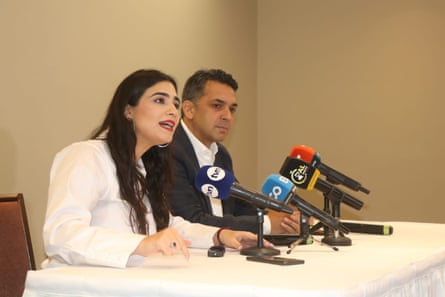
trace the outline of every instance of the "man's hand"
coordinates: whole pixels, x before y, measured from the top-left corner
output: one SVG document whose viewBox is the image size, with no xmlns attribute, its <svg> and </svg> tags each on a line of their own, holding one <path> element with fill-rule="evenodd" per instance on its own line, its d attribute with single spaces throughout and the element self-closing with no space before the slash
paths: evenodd
<svg viewBox="0 0 445 297">
<path fill-rule="evenodd" d="M 271 223 L 271 234 L 300 234 L 300 213 L 296 208 L 292 215 L 291 215 L 280 212 L 269 210 L 268 213 Z"/>
</svg>

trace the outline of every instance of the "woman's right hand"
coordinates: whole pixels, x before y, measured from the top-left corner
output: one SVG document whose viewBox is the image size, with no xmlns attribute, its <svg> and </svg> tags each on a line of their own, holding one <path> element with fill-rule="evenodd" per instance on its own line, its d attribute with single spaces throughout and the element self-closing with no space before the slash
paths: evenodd
<svg viewBox="0 0 445 297">
<path fill-rule="evenodd" d="M 148 256 L 155 253 L 160 253 L 164 255 L 169 256 L 174 255 L 181 252 L 188 261 L 190 256 L 188 248 L 191 244 L 191 242 L 182 238 L 174 228 L 169 227 L 152 235 L 147 236 L 142 240 L 133 253 L 139 255 L 144 256 Z"/>
</svg>

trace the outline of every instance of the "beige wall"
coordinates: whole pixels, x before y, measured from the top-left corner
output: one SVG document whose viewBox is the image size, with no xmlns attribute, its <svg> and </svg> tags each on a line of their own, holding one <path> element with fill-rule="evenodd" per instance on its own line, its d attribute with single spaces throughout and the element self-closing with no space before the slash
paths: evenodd
<svg viewBox="0 0 445 297">
<path fill-rule="evenodd" d="M 235 162 L 250 164 L 249 168 L 237 166 L 237 171 L 245 182 L 255 186 L 257 176 L 251 175 L 251 169 L 256 170 L 256 150 L 252 148 L 252 143 L 256 143 L 255 110 L 256 86 L 256 1 L 221 0 L 216 1 L 198 0 L 128 1 L 98 0 L 72 0 L 66 1 L 52 0 L 32 1 L 0 0 L 0 78 L 1 86 L 0 115 L 0 193 L 23 192 L 30 222 L 35 253 L 38 263 L 43 259 L 41 231 L 46 203 L 49 170 L 54 154 L 65 145 L 85 138 L 99 123 L 118 83 L 131 72 L 140 68 L 159 68 L 175 76 L 181 88 L 188 76 L 200 67 L 220 67 L 232 73 L 240 83 L 238 124 L 228 142 L 234 153 Z"/>
<path fill-rule="evenodd" d="M 342 207 L 344 217 L 389 220 L 413 220 L 445 223 L 440 187 L 441 168 L 445 167 L 445 143 L 442 136 L 445 120 L 442 116 L 444 91 L 444 54 L 445 9 L 443 1 L 351 1 L 179 0 L 147 1 L 89 0 L 64 1 L 54 0 L 31 1 L 0 0 L 0 77 L 2 98 L 0 102 L 0 192 L 24 192 L 37 262 L 43 259 L 41 232 L 45 210 L 49 168 L 54 154 L 65 145 L 85 138 L 100 121 L 116 85 L 129 73 L 140 68 L 158 68 L 175 75 L 181 88 L 188 74 L 202 67 L 221 67 L 233 73 L 240 82 L 239 100 L 240 106 L 236 127 L 226 143 L 232 152 L 238 177 L 248 187 L 258 190 L 268 174 L 277 172 L 290 148 L 297 144 L 307 144 L 319 150 L 325 162 L 357 179 L 373 191 L 369 197 L 357 194 L 367 205 L 360 211 Z M 318 194 L 302 194 L 317 205 L 323 201 Z"/>
<path fill-rule="evenodd" d="M 342 207 L 344 217 L 383 220 L 412 220 L 445 223 L 442 173 L 445 166 L 444 112 L 445 108 L 445 2 L 428 0 L 410 1 L 401 0 L 381 1 L 300 1 L 286 0 L 272 1 L 260 0 L 258 6 L 258 135 L 258 181 L 263 181 L 269 173 L 278 171 L 285 157 L 296 144 L 306 144 L 316 149 L 326 163 L 356 179 L 372 190 L 369 196 L 352 192 L 366 204 L 360 212 L 346 206 Z M 303 196 L 321 206 L 323 199 L 319 194 L 303 192 Z"/>
</svg>

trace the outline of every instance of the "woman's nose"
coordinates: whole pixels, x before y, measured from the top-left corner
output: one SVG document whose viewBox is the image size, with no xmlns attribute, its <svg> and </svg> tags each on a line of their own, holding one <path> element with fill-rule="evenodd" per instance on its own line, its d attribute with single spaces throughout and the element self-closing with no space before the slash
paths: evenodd
<svg viewBox="0 0 445 297">
<path fill-rule="evenodd" d="M 172 105 L 169 110 L 168 113 L 168 114 L 176 117 L 180 114 L 179 113 L 178 109 L 176 105 Z"/>
</svg>

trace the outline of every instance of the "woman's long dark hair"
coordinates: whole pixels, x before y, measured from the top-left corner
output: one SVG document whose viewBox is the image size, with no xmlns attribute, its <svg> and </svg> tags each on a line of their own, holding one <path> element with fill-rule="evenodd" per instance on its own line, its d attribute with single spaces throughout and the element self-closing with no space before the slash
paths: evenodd
<svg viewBox="0 0 445 297">
<path fill-rule="evenodd" d="M 120 192 L 123 200 L 127 201 L 130 206 L 130 223 L 134 232 L 148 234 L 148 223 L 146 219 L 147 209 L 143 202 L 144 194 L 148 196 L 158 231 L 168 226 L 169 220 L 170 208 L 164 193 L 171 184 L 173 179 L 170 148 L 154 146 L 141 157 L 147 172 L 145 179 L 137 168 L 135 157 L 136 136 L 134 131 L 133 122 L 128 120 L 124 113 L 127 105 L 137 106 L 141 97 L 147 89 L 160 82 L 165 81 L 172 83 L 177 92 L 177 85 L 174 79 L 170 76 L 157 70 L 138 70 L 127 77 L 122 81 L 116 90 L 103 122 L 93 134 L 91 139 L 104 138 L 108 145 L 113 159 L 115 163 L 117 176 L 120 188 Z"/>
</svg>

